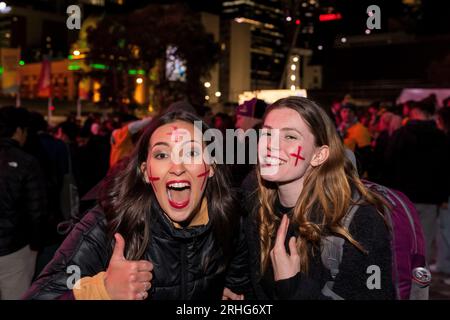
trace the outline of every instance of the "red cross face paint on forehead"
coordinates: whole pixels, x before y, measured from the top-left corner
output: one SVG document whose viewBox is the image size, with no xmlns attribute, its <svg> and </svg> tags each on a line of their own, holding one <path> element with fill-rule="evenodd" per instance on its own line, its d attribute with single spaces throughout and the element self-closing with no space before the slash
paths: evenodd
<svg viewBox="0 0 450 320">
<path fill-rule="evenodd" d="M 155 130 L 150 139 L 147 159 L 143 170 L 146 170 L 147 177 L 155 193 L 158 203 L 167 216 L 174 222 L 181 223 L 189 220 L 196 211 L 203 196 L 207 181 L 211 174 L 212 168 L 204 161 L 203 157 L 204 147 L 202 139 L 202 133 L 193 124 L 181 121 L 177 121 L 173 123 L 164 125 Z M 172 155 L 179 155 L 178 159 Z"/>
<path fill-rule="evenodd" d="M 170 131 L 166 133 L 171 139 L 171 141 L 176 143 L 181 142 L 184 140 L 190 140 L 191 137 L 190 132 L 185 129 L 177 127 L 179 126 L 173 125 L 175 126 L 171 126 L 171 130 Z"/>
</svg>

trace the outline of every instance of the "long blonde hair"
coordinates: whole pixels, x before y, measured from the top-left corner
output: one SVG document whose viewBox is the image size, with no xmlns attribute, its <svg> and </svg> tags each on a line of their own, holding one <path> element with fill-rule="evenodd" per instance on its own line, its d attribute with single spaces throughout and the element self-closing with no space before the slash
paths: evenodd
<svg viewBox="0 0 450 320">
<path fill-rule="evenodd" d="M 293 210 L 292 222 L 298 229 L 297 249 L 300 256 L 300 271 L 307 273 L 308 269 L 310 248 L 313 254 L 319 248 L 322 236 L 329 233 L 342 236 L 361 251 L 365 252 L 364 248 L 356 241 L 352 237 L 347 229 L 342 227 L 341 222 L 352 202 L 352 194 L 353 190 L 357 191 L 365 203 L 374 205 L 382 216 L 385 202 L 377 195 L 364 187 L 352 163 L 345 155 L 344 147 L 329 116 L 315 103 L 305 98 L 297 97 L 288 97 L 277 101 L 266 110 L 263 121 L 271 111 L 282 108 L 287 108 L 297 111 L 309 128 L 314 137 L 315 145 L 319 147 L 325 145 L 329 146 L 329 157 L 324 163 L 307 171 L 302 191 Z M 261 251 L 261 269 L 263 273 L 269 263 L 270 252 L 272 248 L 279 219 L 275 213 L 274 208 L 277 197 L 277 186 L 262 179 L 258 170 L 259 189 L 258 194 L 260 205 L 258 214 Z"/>
</svg>

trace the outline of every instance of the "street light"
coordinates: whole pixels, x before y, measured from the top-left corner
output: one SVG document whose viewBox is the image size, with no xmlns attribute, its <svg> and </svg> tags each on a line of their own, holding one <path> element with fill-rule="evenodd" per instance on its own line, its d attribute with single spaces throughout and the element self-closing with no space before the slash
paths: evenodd
<svg viewBox="0 0 450 320">
<path fill-rule="evenodd" d="M 143 79 L 141 77 L 137 77 L 139 78 L 136 78 L 136 83 L 138 84 L 142 84 L 143 83 Z"/>
<path fill-rule="evenodd" d="M 218 97 L 222 96 L 221 95 L 221 93 L 222 92 L 219 91 L 215 92 L 215 96 Z"/>
<path fill-rule="evenodd" d="M 78 50 L 74 50 L 73 53 L 73 55 L 78 56 L 80 55 L 80 51 Z"/>
<path fill-rule="evenodd" d="M 9 13 L 12 9 L 11 7 L 7 5 L 4 1 L 1 1 L 0 4 L 0 13 L 5 14 Z"/>
<path fill-rule="evenodd" d="M 205 82 L 204 85 L 207 89 L 208 88 L 211 86 L 211 83 L 209 82 Z"/>
</svg>

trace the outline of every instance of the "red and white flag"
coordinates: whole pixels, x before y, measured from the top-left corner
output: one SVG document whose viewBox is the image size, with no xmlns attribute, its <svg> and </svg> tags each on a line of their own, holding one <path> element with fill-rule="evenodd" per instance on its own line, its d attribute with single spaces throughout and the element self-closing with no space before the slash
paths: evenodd
<svg viewBox="0 0 450 320">
<path fill-rule="evenodd" d="M 51 74 L 51 62 L 47 59 L 43 59 L 42 64 L 41 71 L 38 83 L 37 92 L 37 96 L 39 97 L 46 98 L 50 98 L 52 95 Z"/>
</svg>

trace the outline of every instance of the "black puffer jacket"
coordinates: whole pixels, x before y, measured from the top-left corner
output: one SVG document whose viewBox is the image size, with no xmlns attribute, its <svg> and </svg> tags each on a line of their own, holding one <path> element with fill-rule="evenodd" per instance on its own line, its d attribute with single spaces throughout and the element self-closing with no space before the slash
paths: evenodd
<svg viewBox="0 0 450 320">
<path fill-rule="evenodd" d="M 203 226 L 181 229 L 175 228 L 165 215 L 159 212 L 151 227 L 151 242 L 143 259 L 151 261 L 154 266 L 152 284 L 148 299 L 167 299 L 171 300 L 180 299 L 221 299 L 223 289 L 225 286 L 237 293 L 244 292 L 250 288 L 248 259 L 248 253 L 243 231 L 240 231 L 234 242 L 234 254 L 228 263 L 224 262 L 222 251 L 215 240 L 210 223 Z M 92 210 L 75 227 L 58 250 L 54 258 L 47 266 L 27 293 L 24 299 L 74 299 L 73 294 L 66 284 L 72 274 L 67 272 L 67 268 L 72 265 L 80 266 L 81 277 L 91 276 L 106 270 L 112 253 L 112 245 L 106 234 L 106 219 L 101 209 L 97 207 Z"/>
<path fill-rule="evenodd" d="M 40 168 L 37 160 L 23 151 L 15 140 L 4 138 L 0 140 L 0 256 L 8 255 L 20 249 L 29 244 L 35 250 L 39 249 L 41 236 L 41 223 L 45 210 L 45 193 L 44 184 Z"/>
<path fill-rule="evenodd" d="M 441 204 L 448 201 L 448 184 L 450 173 L 450 166 L 449 168 L 450 157 L 449 150 L 445 134 L 437 128 L 434 121 L 416 120 L 410 120 L 407 125 L 395 131 L 388 145 L 385 155 L 385 169 L 386 185 L 404 193 L 415 203 L 434 204 Z"/>
</svg>

